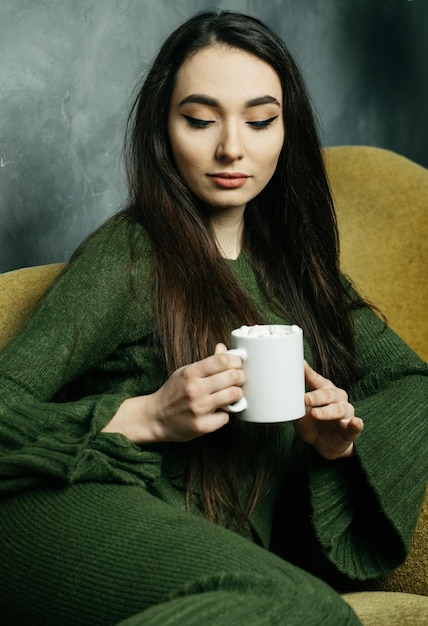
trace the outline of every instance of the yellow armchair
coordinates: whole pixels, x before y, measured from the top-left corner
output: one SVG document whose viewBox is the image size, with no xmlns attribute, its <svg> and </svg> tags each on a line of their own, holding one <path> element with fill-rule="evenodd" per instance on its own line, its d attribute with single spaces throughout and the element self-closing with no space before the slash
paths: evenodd
<svg viewBox="0 0 428 626">
<path fill-rule="evenodd" d="M 428 170 L 395 153 L 377 148 L 355 146 L 325 148 L 325 160 L 337 211 L 341 243 L 341 267 L 352 279 L 363 296 L 372 301 L 386 316 L 390 325 L 424 360 L 428 359 L 428 329 L 426 321 L 428 298 L 426 279 L 428 208 Z M 353 606 L 365 626 L 412 626 L 428 624 L 428 500 L 421 511 L 410 554 L 405 563 L 390 575 L 366 584 L 365 591 L 346 595 L 345 599 Z M 0 349 L 16 333 L 42 295 L 64 266 L 60 263 L 17 270 L 0 275 Z"/>
<path fill-rule="evenodd" d="M 427 322 L 428 298 L 426 262 L 428 257 L 428 170 L 404 157 L 390 151 L 372 147 L 344 146 L 325 149 L 325 161 L 336 208 L 341 244 L 341 268 L 351 278 L 362 295 L 376 305 L 386 317 L 389 324 L 424 360 L 428 360 L 428 326 Z M 351 594 L 347 596 L 365 626 L 417 626 L 428 623 L 428 494 L 420 513 L 418 525 L 413 538 L 411 551 L 405 563 L 391 574 L 367 584 L 367 592 Z"/>
<path fill-rule="evenodd" d="M 428 326 L 427 321 L 428 299 L 427 277 L 428 241 L 428 170 L 404 157 L 389 151 L 373 147 L 348 146 L 325 149 L 325 160 L 335 203 L 340 233 L 342 270 L 350 276 L 364 297 L 372 301 L 386 316 L 390 326 L 424 359 L 428 361 Z"/>
</svg>

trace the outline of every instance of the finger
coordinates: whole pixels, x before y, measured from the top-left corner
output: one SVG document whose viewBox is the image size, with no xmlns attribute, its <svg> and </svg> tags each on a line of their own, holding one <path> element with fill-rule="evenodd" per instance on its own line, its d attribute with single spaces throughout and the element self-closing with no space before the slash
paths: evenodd
<svg viewBox="0 0 428 626">
<path fill-rule="evenodd" d="M 310 412 L 313 418 L 327 421 L 332 420 L 351 420 L 354 416 L 354 410 L 353 406 L 348 403 L 333 403 L 326 406 L 312 408 Z"/>
<path fill-rule="evenodd" d="M 226 425 L 229 421 L 230 417 L 229 413 L 223 410 L 217 410 L 202 416 L 193 422 L 193 437 L 197 437 L 205 435 L 215 431 L 221 428 Z"/>
<path fill-rule="evenodd" d="M 230 369 L 242 369 L 242 360 L 239 356 L 225 352 L 219 352 L 193 365 L 201 365 L 198 369 L 198 375 L 201 377 L 208 377 Z"/>
<path fill-rule="evenodd" d="M 338 427 L 341 439 L 348 442 L 353 442 L 359 435 L 362 431 L 364 427 L 364 423 L 362 419 L 354 416 L 350 418 L 344 418 L 336 421 L 336 424 Z"/>
<path fill-rule="evenodd" d="M 329 386 L 308 392 L 305 395 L 305 404 L 309 407 L 314 407 L 327 405 L 335 403 L 347 403 L 348 397 L 345 391 L 336 387 L 329 382 Z"/>
<path fill-rule="evenodd" d="M 224 410 L 229 412 L 228 409 L 229 405 L 234 404 L 243 398 L 243 390 L 239 387 L 229 387 L 229 388 L 222 390 L 211 396 L 211 399 L 216 408 L 213 410 Z"/>
<path fill-rule="evenodd" d="M 354 417 L 349 420 L 341 420 L 337 423 L 341 426 L 340 432 L 340 436 L 342 440 L 350 444 L 354 442 L 360 434 L 364 427 L 364 423 L 359 417 Z"/>
<path fill-rule="evenodd" d="M 224 390 L 235 387 L 241 387 L 245 382 L 245 375 L 242 369 L 233 368 L 210 376 L 204 379 L 205 390 L 207 394 L 212 395 Z"/>
<path fill-rule="evenodd" d="M 245 375 L 242 369 L 232 368 L 209 375 L 195 375 L 196 368 L 189 367 L 181 372 L 183 380 L 181 387 L 188 411 L 193 415 L 198 418 L 204 415 L 209 414 L 226 405 L 235 402 L 243 396 L 241 388 L 245 381 Z M 201 370 L 200 374 L 204 374 Z"/>
<path fill-rule="evenodd" d="M 218 353 L 201 360 L 182 367 L 176 371 L 176 375 L 181 377 L 185 381 L 189 382 L 196 379 L 203 379 L 229 369 L 238 369 L 242 368 L 242 361 L 238 356 L 225 353 Z"/>
<path fill-rule="evenodd" d="M 328 385 L 332 385 L 331 381 L 323 376 L 317 372 L 308 364 L 306 360 L 304 362 L 304 371 L 306 384 L 312 389 L 316 389 Z"/>
<path fill-rule="evenodd" d="M 219 344 L 216 344 L 214 354 L 218 354 L 222 353 L 227 352 L 227 348 L 225 344 L 221 343 L 217 343 Z"/>
<path fill-rule="evenodd" d="M 345 426 L 345 430 L 350 441 L 354 441 L 359 434 L 361 433 L 364 428 L 364 423 L 362 419 L 358 417 L 354 416 L 347 422 Z"/>
</svg>

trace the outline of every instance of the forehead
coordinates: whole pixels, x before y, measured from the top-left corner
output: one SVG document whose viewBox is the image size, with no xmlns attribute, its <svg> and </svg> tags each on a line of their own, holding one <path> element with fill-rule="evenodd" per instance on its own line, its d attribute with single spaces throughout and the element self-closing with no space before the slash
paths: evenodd
<svg viewBox="0 0 428 626">
<path fill-rule="evenodd" d="M 172 97 L 174 101 L 180 100 L 190 94 L 201 94 L 208 95 L 222 102 L 235 101 L 245 102 L 261 96 L 268 95 L 275 97 L 278 101 L 282 102 L 282 90 L 279 78 L 275 70 L 266 62 L 254 55 L 241 49 L 215 44 L 199 51 L 186 60 L 178 71 Z"/>
</svg>

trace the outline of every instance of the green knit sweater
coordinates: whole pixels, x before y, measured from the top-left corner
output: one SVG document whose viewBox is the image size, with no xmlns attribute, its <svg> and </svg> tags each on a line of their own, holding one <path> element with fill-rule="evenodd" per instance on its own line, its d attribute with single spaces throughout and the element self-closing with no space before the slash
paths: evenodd
<svg viewBox="0 0 428 626">
<path fill-rule="evenodd" d="M 184 489 L 169 480 L 164 470 L 171 458 L 184 454 L 185 444 L 164 444 L 138 447 L 121 435 L 99 433 L 126 397 L 154 392 L 164 381 L 163 357 L 153 346 L 153 302 L 148 271 L 148 247 L 142 229 L 120 215 L 109 221 L 79 249 L 59 279 L 55 282 L 19 335 L 0 353 L 0 493 L 10 494 L 37 489 L 41 486 L 109 483 L 144 486 L 150 493 L 180 510 L 185 511 Z M 333 566 L 350 577 L 364 579 L 389 571 L 404 559 L 423 498 L 427 473 L 427 384 L 425 364 L 369 309 L 360 309 L 354 315 L 357 357 L 362 373 L 351 394 L 356 413 L 366 424 L 356 444 L 357 458 L 328 462 L 308 448 L 301 490 L 289 482 L 289 474 L 275 476 L 277 486 L 259 504 L 251 520 L 255 540 L 268 549 L 273 525 L 279 552 L 286 556 L 290 551 L 286 539 L 294 510 L 305 511 L 316 544 Z M 244 255 L 230 265 L 270 323 L 288 322 L 271 311 L 257 285 L 256 278 Z M 282 452 L 284 459 L 290 459 L 294 426 L 285 423 Z"/>
</svg>

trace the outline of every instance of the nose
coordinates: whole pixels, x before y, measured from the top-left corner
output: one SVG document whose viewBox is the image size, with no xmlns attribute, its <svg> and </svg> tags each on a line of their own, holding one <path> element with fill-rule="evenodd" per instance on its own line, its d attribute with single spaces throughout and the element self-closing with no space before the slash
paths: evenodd
<svg viewBox="0 0 428 626">
<path fill-rule="evenodd" d="M 225 123 L 222 127 L 216 151 L 216 158 L 225 161 L 233 161 L 242 159 L 244 155 L 244 151 L 239 130 L 238 123 Z"/>
</svg>

